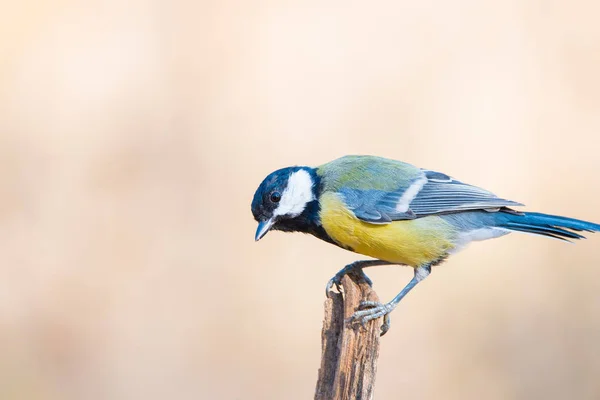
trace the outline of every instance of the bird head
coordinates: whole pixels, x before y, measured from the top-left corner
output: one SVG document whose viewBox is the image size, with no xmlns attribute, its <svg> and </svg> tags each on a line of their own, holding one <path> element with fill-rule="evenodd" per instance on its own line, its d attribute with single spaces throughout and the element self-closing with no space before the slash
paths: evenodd
<svg viewBox="0 0 600 400">
<path fill-rule="evenodd" d="M 309 167 L 287 167 L 273 172 L 266 177 L 255 192 L 251 207 L 254 218 L 258 222 L 258 226 L 255 237 L 256 241 L 260 240 L 270 229 L 288 231 L 292 231 L 299 221 L 295 221 L 307 211 L 307 206 L 317 199 L 317 184 L 318 178 L 314 169 Z"/>
</svg>

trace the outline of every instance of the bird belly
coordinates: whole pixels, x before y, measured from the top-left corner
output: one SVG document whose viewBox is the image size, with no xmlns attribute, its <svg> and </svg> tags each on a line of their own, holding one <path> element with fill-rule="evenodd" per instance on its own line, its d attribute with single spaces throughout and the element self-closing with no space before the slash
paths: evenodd
<svg viewBox="0 0 600 400">
<path fill-rule="evenodd" d="M 409 220 L 394 221 L 387 224 L 372 224 L 359 220 L 346 206 L 340 197 L 334 193 L 322 193 L 320 200 L 320 216 L 323 227 L 329 236 L 338 244 L 355 252 L 390 262 L 409 265 L 414 267 L 435 262 L 446 257 L 453 248 L 456 235 L 452 225 L 441 218 L 436 216 L 430 216 Z"/>
</svg>

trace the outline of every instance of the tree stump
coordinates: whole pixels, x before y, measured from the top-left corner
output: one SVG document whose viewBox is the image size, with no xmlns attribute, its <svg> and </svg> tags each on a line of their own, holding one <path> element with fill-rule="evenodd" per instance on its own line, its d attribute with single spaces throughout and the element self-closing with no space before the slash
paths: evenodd
<svg viewBox="0 0 600 400">
<path fill-rule="evenodd" d="M 364 328 L 360 323 L 351 325 L 345 322 L 355 311 L 362 300 L 379 301 L 376 294 L 362 276 L 355 274 L 347 274 L 342 280 L 343 293 L 330 292 L 330 296 L 324 303 L 325 314 L 322 332 L 322 356 L 315 396 L 315 400 L 371 400 L 373 396 L 379 347 L 381 318 L 368 322 Z"/>
</svg>

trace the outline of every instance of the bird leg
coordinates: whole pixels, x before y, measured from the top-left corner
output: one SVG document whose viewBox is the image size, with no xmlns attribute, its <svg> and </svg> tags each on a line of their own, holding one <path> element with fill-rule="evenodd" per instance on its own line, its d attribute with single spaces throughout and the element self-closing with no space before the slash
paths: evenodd
<svg viewBox="0 0 600 400">
<path fill-rule="evenodd" d="M 339 293 L 341 290 L 341 281 L 343 276 L 351 272 L 362 274 L 362 276 L 369 285 L 372 286 L 372 281 L 368 277 L 362 270 L 363 268 L 367 267 L 385 265 L 393 264 L 387 261 L 379 260 L 362 260 L 360 261 L 356 261 L 352 263 L 347 265 L 339 271 L 337 272 L 335 276 L 328 281 L 326 288 L 326 296 L 330 298 L 329 294 L 334 285 L 335 285 Z"/>
<path fill-rule="evenodd" d="M 424 265 L 415 269 L 414 276 L 411 280 L 402 290 L 397 296 L 388 303 L 384 304 L 378 302 L 368 301 L 361 302 L 358 309 L 349 319 L 350 323 L 359 322 L 363 325 L 370 321 L 383 316 L 384 320 L 381 329 L 383 335 L 389 330 L 390 324 L 389 314 L 398 304 L 407 293 L 430 274 L 431 270 L 431 265 Z"/>
</svg>

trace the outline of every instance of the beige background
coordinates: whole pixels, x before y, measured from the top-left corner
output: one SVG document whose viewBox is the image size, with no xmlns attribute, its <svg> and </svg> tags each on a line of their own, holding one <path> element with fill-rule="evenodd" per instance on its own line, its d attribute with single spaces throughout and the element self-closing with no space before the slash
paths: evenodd
<svg viewBox="0 0 600 400">
<path fill-rule="evenodd" d="M 256 244 L 250 202 L 255 188 L 269 171 L 292 164 L 317 165 L 345 154 L 378 154 L 442 171 L 528 205 L 530 209 L 599 221 L 600 45 L 599 5 L 592 1 L 249 1 L 84 1 L 4 1 L 0 23 L 0 399 L 311 399 L 319 364 L 323 289 L 329 277 L 357 256 L 307 236 L 272 233 Z M 382 343 L 376 399 L 600 399 L 600 235 L 573 245 L 517 234 L 472 246 L 440 267 L 393 313 L 391 331 Z M 412 276 L 408 269 L 384 267 L 369 272 L 382 299 L 390 299 Z"/>
</svg>

